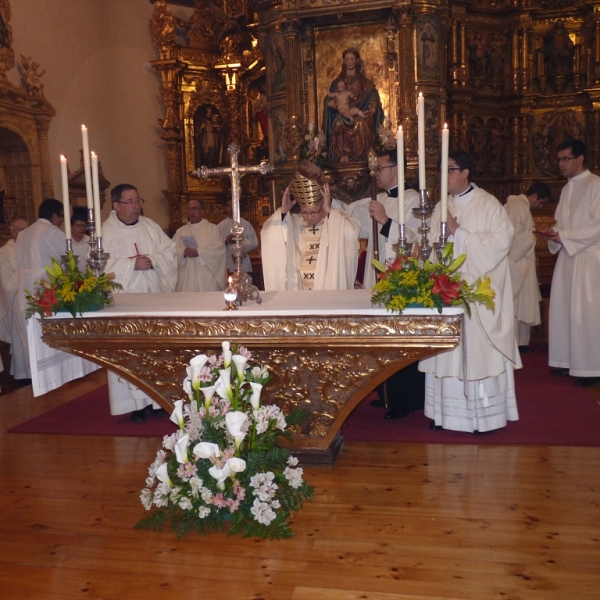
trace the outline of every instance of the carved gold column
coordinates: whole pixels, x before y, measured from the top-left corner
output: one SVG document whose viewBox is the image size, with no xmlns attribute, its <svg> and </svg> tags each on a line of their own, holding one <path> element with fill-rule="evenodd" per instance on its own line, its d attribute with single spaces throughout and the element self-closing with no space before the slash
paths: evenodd
<svg viewBox="0 0 600 600">
<path fill-rule="evenodd" d="M 451 24 L 450 43 L 451 67 L 451 85 L 457 88 L 460 84 L 460 74 L 459 51 L 459 27 L 457 19 L 453 19 Z"/>
<path fill-rule="evenodd" d="M 401 50 L 398 57 L 399 80 L 398 95 L 398 110 L 397 117 L 398 125 L 402 125 L 405 132 L 405 144 L 408 156 L 412 156 L 411 162 L 416 163 L 416 154 L 417 144 L 415 122 L 416 124 L 415 71 L 415 59 L 413 14 L 409 6 L 400 8 L 396 15 L 398 30 L 398 46 Z"/>
<path fill-rule="evenodd" d="M 600 85 L 600 7 L 595 7 L 595 19 L 593 37 L 594 35 L 594 47 L 593 66 L 593 70 L 594 76 L 593 77 L 594 85 Z"/>
<path fill-rule="evenodd" d="M 300 22 L 296 20 L 287 20 L 282 23 L 286 61 L 286 104 L 288 120 L 287 130 L 290 150 L 289 162 L 296 165 L 300 160 L 300 147 L 304 133 L 304 125 L 301 104 L 302 82 L 303 82 L 301 46 L 299 38 Z"/>
<path fill-rule="evenodd" d="M 520 30 L 521 42 L 521 91 L 527 92 L 530 88 L 530 67 L 529 44 L 529 32 L 526 27 Z"/>
<path fill-rule="evenodd" d="M 512 33 L 512 67 L 513 79 L 512 83 L 513 91 L 517 92 L 519 89 L 519 32 L 515 30 Z"/>
<path fill-rule="evenodd" d="M 461 85 L 466 87 L 467 81 L 467 60 L 466 56 L 467 52 L 466 33 L 466 22 L 461 22 L 459 26 L 459 37 L 460 59 L 460 69 Z"/>
</svg>

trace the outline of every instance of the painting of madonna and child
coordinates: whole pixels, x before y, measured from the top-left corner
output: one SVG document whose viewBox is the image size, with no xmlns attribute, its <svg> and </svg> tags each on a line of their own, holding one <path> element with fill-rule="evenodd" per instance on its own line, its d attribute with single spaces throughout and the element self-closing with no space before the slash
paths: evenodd
<svg viewBox="0 0 600 600">
<path fill-rule="evenodd" d="M 373 39 L 364 41 L 352 40 L 345 40 L 340 47 L 339 31 L 334 46 L 329 40 L 324 40 L 321 45 L 317 37 L 317 84 L 318 94 L 317 103 L 322 109 L 320 128 L 324 135 L 330 161 L 334 163 L 364 162 L 367 158 L 369 150 L 374 147 L 378 132 L 384 121 L 384 113 L 388 108 L 387 82 L 382 86 L 382 74 L 384 70 L 384 53 L 379 40 Z M 345 45 L 348 41 L 357 43 L 353 45 Z M 369 56 L 368 65 L 363 56 Z"/>
</svg>

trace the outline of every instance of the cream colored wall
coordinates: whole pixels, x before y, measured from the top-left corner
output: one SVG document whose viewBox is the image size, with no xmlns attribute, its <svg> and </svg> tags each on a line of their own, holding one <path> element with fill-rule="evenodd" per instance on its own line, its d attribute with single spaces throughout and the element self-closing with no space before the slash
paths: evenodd
<svg viewBox="0 0 600 600">
<path fill-rule="evenodd" d="M 168 205 L 162 191 L 166 189 L 168 180 L 164 144 L 160 138 L 161 130 L 157 122 L 164 112 L 159 86 L 160 81 L 148 62 L 157 58 L 157 52 L 151 40 L 148 25 L 154 6 L 147 0 L 11 0 L 13 40 L 16 61 L 20 61 L 20 55 L 32 56 L 46 72 L 42 79 L 45 96 L 57 111 L 50 128 L 49 141 L 56 198 L 61 198 L 59 155 L 66 154 L 71 171 L 79 169 L 79 152 L 82 146 L 80 128 L 83 123 L 89 128 L 90 148 L 98 154 L 106 178 L 114 185 L 126 182 L 137 186 L 141 197 L 145 199 L 144 213 L 165 228 L 168 224 Z M 19 85 L 20 78 L 16 67 L 7 75 L 15 85 Z M 103 219 L 109 215 L 109 200 L 103 208 Z"/>
</svg>

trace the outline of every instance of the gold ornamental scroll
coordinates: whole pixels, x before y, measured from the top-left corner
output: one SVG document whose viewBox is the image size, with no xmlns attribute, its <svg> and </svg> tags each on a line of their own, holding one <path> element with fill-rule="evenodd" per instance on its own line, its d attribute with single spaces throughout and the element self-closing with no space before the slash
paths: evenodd
<svg viewBox="0 0 600 600">
<path fill-rule="evenodd" d="M 50 346 L 85 358 L 108 368 L 141 389 L 170 412 L 174 401 L 184 397 L 182 385 L 190 359 L 200 353 L 220 353 L 223 340 L 248 347 L 257 362 L 266 364 L 275 378 L 263 389 L 263 402 L 277 404 L 286 414 L 299 407 L 309 409 L 310 417 L 290 442 L 297 452 L 315 462 L 332 463 L 341 445 L 340 429 L 347 417 L 365 396 L 394 373 L 411 363 L 458 345 L 463 311 L 458 308 L 445 309 L 444 313 L 426 309 L 412 309 L 399 316 L 371 306 L 369 290 L 314 290 L 310 292 L 264 292 L 262 305 L 252 304 L 232 313 L 222 311 L 223 297 L 220 293 L 145 294 L 141 302 L 139 294 L 115 294 L 115 305 L 81 318 L 53 318 L 42 321 L 43 339 Z"/>
</svg>

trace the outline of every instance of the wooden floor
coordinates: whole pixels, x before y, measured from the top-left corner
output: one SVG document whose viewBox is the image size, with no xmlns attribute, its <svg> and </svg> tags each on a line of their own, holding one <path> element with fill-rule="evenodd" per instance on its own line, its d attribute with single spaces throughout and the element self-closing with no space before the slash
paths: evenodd
<svg viewBox="0 0 600 600">
<path fill-rule="evenodd" d="M 142 600 L 230 599 L 381 600 L 387 599 L 560 600 L 598 600 L 600 596 L 600 448 L 349 443 L 343 449 L 334 468 L 307 468 L 304 475 L 316 488 L 316 499 L 293 518 L 294 539 L 276 542 L 229 538 L 225 534 L 191 535 L 178 541 L 170 529 L 159 533 L 133 530 L 133 526 L 145 513 L 138 496 L 160 443 L 159 439 L 6 434 L 6 429 L 96 387 L 106 376 L 98 372 L 36 400 L 27 386 L 0 397 L 0 599 L 5 600 L 105 599 Z"/>
</svg>

